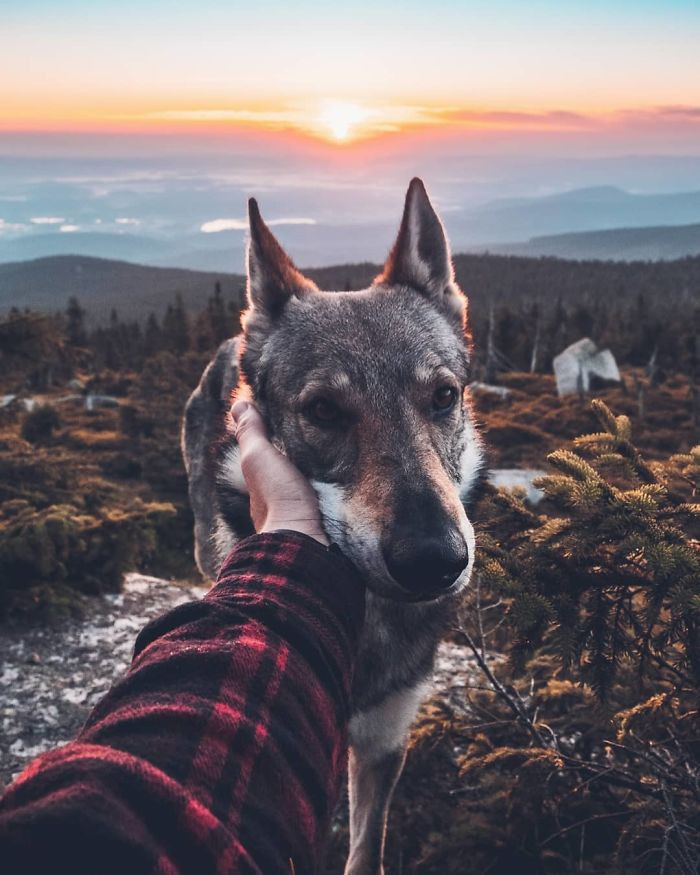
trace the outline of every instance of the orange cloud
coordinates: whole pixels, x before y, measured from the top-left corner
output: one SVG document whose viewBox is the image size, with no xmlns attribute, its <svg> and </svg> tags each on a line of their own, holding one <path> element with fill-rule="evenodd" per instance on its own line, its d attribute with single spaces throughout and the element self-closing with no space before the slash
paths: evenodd
<svg viewBox="0 0 700 875">
<path fill-rule="evenodd" d="M 342 145 L 408 132 L 424 131 L 489 132 L 512 131 L 572 134 L 579 132 L 609 132 L 672 128 L 692 130 L 700 123 L 700 105 L 665 105 L 612 110 L 581 109 L 577 110 L 463 106 L 412 102 L 376 102 L 347 99 L 324 99 L 252 106 L 171 106 L 167 108 L 112 106 L 77 110 L 57 105 L 40 117 L 27 106 L 19 117 L 9 107 L 0 119 L 0 129 L 29 131 L 35 130 L 115 132 L 128 133 L 228 134 L 233 131 L 267 132 Z"/>
</svg>

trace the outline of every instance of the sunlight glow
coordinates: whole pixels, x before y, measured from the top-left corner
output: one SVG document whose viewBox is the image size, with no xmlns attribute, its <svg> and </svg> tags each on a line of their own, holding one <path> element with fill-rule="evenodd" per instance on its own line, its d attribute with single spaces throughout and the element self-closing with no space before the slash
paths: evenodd
<svg viewBox="0 0 700 875">
<path fill-rule="evenodd" d="M 230 108 L 182 109 L 156 110 L 142 115 L 124 116 L 123 121 L 146 124 L 171 123 L 189 125 L 231 126 L 236 125 L 268 130 L 300 132 L 336 145 L 343 145 L 387 133 L 394 133 L 409 127 L 431 126 L 442 122 L 442 114 L 451 111 L 450 108 L 396 103 L 365 103 L 335 100 L 320 101 L 308 100 L 283 103 L 275 105 Z"/>
<path fill-rule="evenodd" d="M 323 105 L 318 118 L 320 125 L 326 131 L 326 135 L 335 141 L 342 142 L 352 139 L 356 132 L 357 126 L 368 118 L 370 112 L 357 104 L 337 101 L 332 101 Z"/>
</svg>

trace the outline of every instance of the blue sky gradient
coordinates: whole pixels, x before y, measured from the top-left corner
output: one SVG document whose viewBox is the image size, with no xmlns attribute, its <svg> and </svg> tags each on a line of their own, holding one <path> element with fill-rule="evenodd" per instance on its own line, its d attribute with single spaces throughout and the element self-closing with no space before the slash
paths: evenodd
<svg viewBox="0 0 700 875">
<path fill-rule="evenodd" d="M 120 98 L 155 109 L 190 100 L 195 105 L 300 99 L 324 95 L 357 99 L 394 99 L 504 107 L 601 108 L 700 103 L 700 3 L 687 0 L 620 2 L 523 2 L 519 0 L 364 2 L 340 5 L 310 0 L 248 3 L 183 0 L 121 0 L 27 0 L 11 3 L 3 2 L 0 35 L 0 108 L 42 98 L 93 107 Z"/>
</svg>

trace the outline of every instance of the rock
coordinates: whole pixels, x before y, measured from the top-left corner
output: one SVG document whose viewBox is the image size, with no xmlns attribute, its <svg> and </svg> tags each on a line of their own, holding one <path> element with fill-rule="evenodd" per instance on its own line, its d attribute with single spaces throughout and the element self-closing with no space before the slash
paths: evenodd
<svg viewBox="0 0 700 875">
<path fill-rule="evenodd" d="M 71 402 L 78 402 L 82 403 L 84 399 L 82 395 L 74 394 L 63 396 L 53 399 L 52 398 L 52 403 L 56 405 Z"/>
<path fill-rule="evenodd" d="M 570 394 L 583 393 L 590 391 L 592 381 L 596 379 L 604 381 L 621 382 L 621 377 L 614 356 L 610 350 L 599 350 L 594 342 L 589 338 L 583 338 L 568 347 L 553 359 L 553 368 L 556 380 L 558 393 L 560 397 Z"/>
<path fill-rule="evenodd" d="M 118 399 L 112 396 L 92 394 L 88 394 L 85 398 L 85 409 L 89 411 L 93 411 L 99 408 L 115 408 L 119 406 L 119 402 Z"/>
<path fill-rule="evenodd" d="M 76 705 L 82 705 L 87 698 L 89 692 L 85 689 L 65 689 L 62 693 L 62 698 L 71 704 Z"/>
<path fill-rule="evenodd" d="M 498 396 L 502 400 L 506 399 L 511 395 L 511 390 L 504 386 L 493 385 L 477 381 L 475 381 L 470 384 L 470 389 Z"/>
<path fill-rule="evenodd" d="M 20 673 L 18 668 L 8 666 L 6 667 L 3 666 L 3 670 L 0 676 L 0 685 L 12 685 L 18 678 Z"/>
</svg>

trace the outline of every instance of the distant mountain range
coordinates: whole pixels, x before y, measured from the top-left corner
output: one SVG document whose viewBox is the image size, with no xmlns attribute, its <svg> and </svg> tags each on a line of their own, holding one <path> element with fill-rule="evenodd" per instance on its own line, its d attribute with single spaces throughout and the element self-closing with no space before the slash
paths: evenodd
<svg viewBox="0 0 700 875">
<path fill-rule="evenodd" d="M 143 265 L 201 271 L 229 273 L 242 270 L 244 264 L 245 232 L 238 230 L 207 234 L 201 233 L 162 238 L 132 233 L 86 232 L 29 234 L 23 237 L 0 240 L 0 264 L 7 261 L 15 262 L 64 255 L 81 255 L 110 260 L 124 260 Z M 368 257 L 368 249 L 379 253 L 377 238 L 386 240 L 384 256 L 388 252 L 394 228 L 349 227 L 332 225 L 303 225 L 273 229 L 299 264 L 333 265 L 343 261 L 359 261 Z"/>
<path fill-rule="evenodd" d="M 674 226 L 700 222 L 700 191 L 653 194 L 631 193 L 614 186 L 598 186 L 572 190 L 539 197 L 498 199 L 486 204 L 477 212 L 482 223 L 479 233 L 486 236 L 493 229 L 492 241 L 507 236 L 512 240 L 527 239 L 534 236 L 608 229 L 667 225 Z"/>
<path fill-rule="evenodd" d="M 675 258 L 700 252 L 697 229 L 700 224 L 700 191 L 659 194 L 635 194 L 614 186 L 597 186 L 526 198 L 506 198 L 461 208 L 447 208 L 442 213 L 455 251 L 486 251 L 583 258 L 642 259 Z M 4 233 L 0 239 L 0 263 L 62 255 L 79 255 L 126 260 L 141 264 L 228 273 L 242 270 L 245 232 L 241 229 L 202 233 L 195 222 L 189 230 L 151 231 L 78 230 L 67 233 L 45 230 L 46 226 L 23 233 Z M 274 229 L 298 264 L 330 265 L 363 260 L 378 261 L 386 256 L 398 227 L 399 212 L 397 207 L 396 221 L 376 220 L 357 222 L 344 217 L 342 210 L 334 218 L 303 224 L 285 224 Z"/>
<path fill-rule="evenodd" d="M 160 264 L 161 259 L 176 257 L 178 248 L 170 241 L 156 239 L 150 236 L 129 233 L 83 232 L 63 233 L 55 231 L 47 233 L 35 233 L 9 239 L 0 239 L 0 262 L 11 261 L 15 262 L 60 255 L 83 255 L 101 258 L 124 260 L 142 264 Z M 170 264 L 176 268 L 180 265 Z"/>
<path fill-rule="evenodd" d="M 529 256 L 552 256 L 568 259 L 587 260 L 596 259 L 622 261 L 647 260 L 671 260 L 700 254 L 700 223 L 676 227 L 664 226 L 637 228 L 625 228 L 535 237 L 525 243 L 497 245 L 485 248 L 494 253 Z"/>
</svg>

